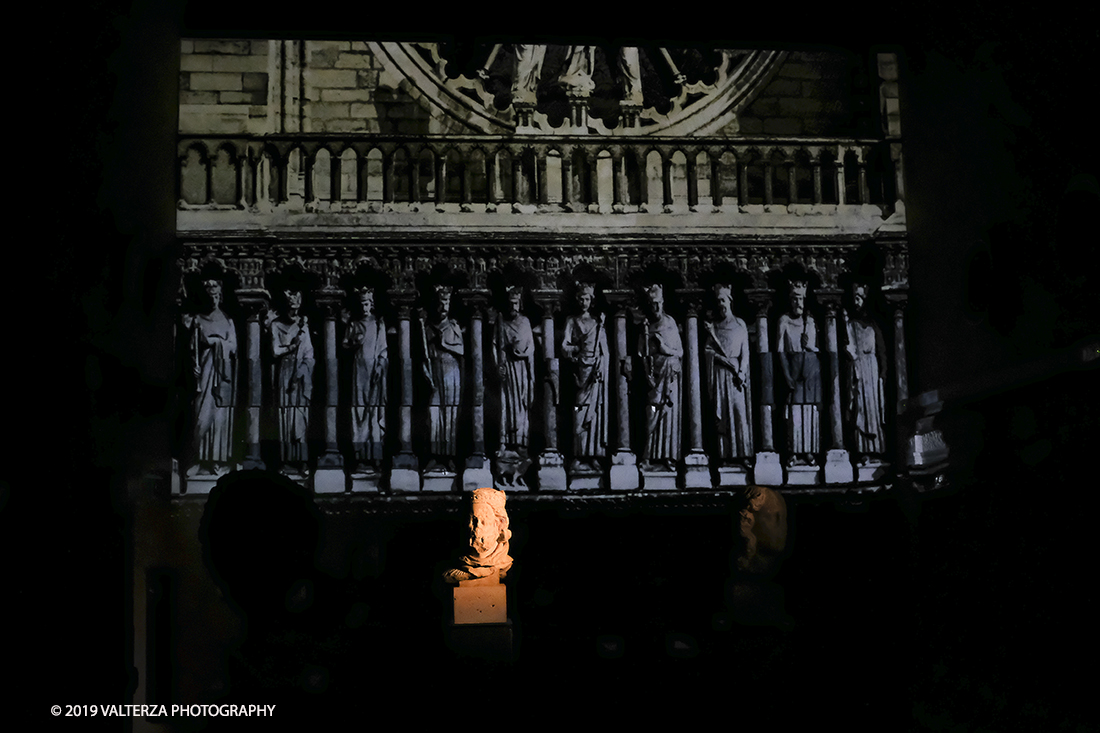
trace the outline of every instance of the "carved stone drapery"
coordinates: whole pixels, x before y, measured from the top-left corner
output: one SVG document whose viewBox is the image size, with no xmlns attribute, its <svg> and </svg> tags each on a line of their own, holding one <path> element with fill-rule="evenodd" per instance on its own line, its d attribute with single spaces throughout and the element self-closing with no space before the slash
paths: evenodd
<svg viewBox="0 0 1100 733">
<path fill-rule="evenodd" d="M 723 474 L 722 457 L 714 450 L 708 367 L 700 363 L 709 338 L 698 318 L 701 269 L 718 258 L 743 274 L 746 284 L 771 280 L 782 263 L 801 263 L 822 282 L 831 282 L 845 272 L 856 253 L 856 244 L 840 243 L 784 248 L 735 244 L 720 250 L 709 245 L 679 247 L 659 259 L 685 283 L 669 294 L 688 309 L 672 320 L 682 344 L 679 399 L 680 427 L 669 439 L 680 443 L 680 453 L 663 469 L 672 479 L 657 480 L 652 465 L 642 484 L 629 432 L 634 410 L 648 408 L 647 399 L 630 389 L 643 387 L 647 359 L 640 339 L 647 325 L 628 323 L 629 306 L 636 296 L 624 287 L 602 290 L 612 314 L 604 319 L 609 355 L 605 461 L 586 485 L 574 484 L 571 472 L 556 481 L 544 469 L 559 469 L 578 449 L 561 443 L 573 425 L 575 408 L 562 381 L 570 378 L 572 365 L 556 352 L 555 343 L 565 338 L 564 323 L 553 315 L 563 302 L 562 277 L 581 263 L 603 271 L 611 283 L 629 283 L 632 271 L 659 258 L 642 247 L 439 245 L 416 247 L 273 244 L 265 249 L 255 244 L 193 243 L 183 264 L 197 267 L 217 253 L 241 285 L 234 294 L 237 303 L 262 302 L 268 295 L 259 285 L 275 256 L 296 251 L 299 263 L 318 280 L 310 299 L 316 303 L 317 378 L 324 383 L 323 423 L 312 432 L 325 446 L 318 456 L 310 456 L 314 488 L 318 493 L 369 489 L 343 465 L 337 431 L 348 422 L 349 399 L 337 391 L 338 380 L 353 352 L 337 347 L 345 338 L 336 319 L 344 294 L 335 287 L 342 277 L 365 262 L 393 280 L 387 299 L 393 304 L 392 383 L 387 386 L 390 437 L 379 449 L 389 482 L 382 480 L 368 490 L 414 491 L 429 475 L 420 476 L 418 446 L 428 444 L 416 432 L 411 376 L 425 366 L 410 323 L 415 277 L 440 261 L 472 283 L 485 283 L 508 262 L 528 270 L 534 283 L 550 285 L 535 292 L 542 312 L 533 331 L 543 331 L 534 353 L 536 420 L 528 425 L 540 471 L 531 474 L 539 491 L 581 490 L 692 489 L 731 485 L 750 480 L 747 469 L 737 479 Z M 485 415 L 484 384 L 497 385 L 481 358 L 489 346 L 484 331 L 487 288 L 473 288 L 455 293 L 472 308 L 467 326 L 465 369 L 466 408 L 459 412 L 469 440 L 455 460 L 466 468 L 461 483 L 465 488 L 496 485 L 486 461 L 485 429 L 497 434 L 499 415 Z M 751 387 L 754 398 L 750 418 L 759 438 L 751 466 L 754 482 L 765 485 L 791 484 L 778 465 L 772 413 L 776 351 L 770 332 L 771 290 L 759 287 L 743 293 L 757 310 L 749 342 L 753 354 Z M 824 383 L 819 405 L 826 441 L 815 453 L 817 466 L 826 465 L 825 483 L 851 483 L 827 467 L 851 466 L 851 460 L 828 461 L 827 449 L 842 450 L 848 424 L 836 391 L 838 333 L 835 289 L 820 286 L 816 291 L 825 314 L 819 322 Z M 257 438 L 278 432 L 275 420 L 265 429 L 251 413 L 276 415 L 254 390 L 253 343 L 256 317 L 241 323 L 240 379 L 242 416 L 250 418 L 235 450 L 243 458 L 259 457 Z M 895 305 L 895 342 L 891 362 L 904 357 L 903 288 L 882 288 L 888 302 Z M 904 241 L 883 242 L 888 283 L 905 282 Z M 906 395 L 904 363 L 895 366 L 899 399 Z M 408 471 L 406 484 L 394 480 L 394 469 Z M 449 492 L 457 486 L 453 480 L 432 489 Z"/>
</svg>

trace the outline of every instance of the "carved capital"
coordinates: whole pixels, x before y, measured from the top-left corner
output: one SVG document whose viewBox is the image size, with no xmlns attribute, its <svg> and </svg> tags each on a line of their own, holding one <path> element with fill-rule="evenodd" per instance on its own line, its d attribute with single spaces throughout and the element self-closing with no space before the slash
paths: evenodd
<svg viewBox="0 0 1100 733">
<path fill-rule="evenodd" d="M 821 288 L 816 291 L 817 299 L 826 312 L 826 316 L 831 318 L 835 317 L 839 309 L 841 303 L 842 291 L 838 289 L 826 288 Z"/>
<path fill-rule="evenodd" d="M 746 291 L 746 294 L 755 311 L 756 318 L 766 318 L 769 311 L 772 305 L 772 300 L 774 295 L 774 291 L 767 289 L 754 289 Z"/>
<path fill-rule="evenodd" d="M 534 300 L 540 307 L 544 309 L 544 318 L 551 318 L 561 310 L 561 295 L 559 290 L 535 290 L 530 293 Z"/>
</svg>

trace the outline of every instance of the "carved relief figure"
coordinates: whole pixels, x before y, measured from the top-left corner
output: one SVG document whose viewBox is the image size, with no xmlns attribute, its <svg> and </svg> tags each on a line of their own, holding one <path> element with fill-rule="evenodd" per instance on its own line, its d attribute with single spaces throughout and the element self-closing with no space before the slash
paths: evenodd
<svg viewBox="0 0 1100 733">
<path fill-rule="evenodd" d="M 866 308 L 868 286 L 856 283 L 852 290 L 853 309 L 845 314 L 846 349 L 845 353 L 848 370 L 848 393 L 846 403 L 849 420 L 854 426 L 856 452 L 862 454 L 861 461 L 867 463 L 867 454 L 880 454 L 884 452 L 885 443 L 883 426 L 885 422 L 883 388 L 883 376 L 886 372 L 886 350 L 882 334 L 878 326 L 869 315 Z"/>
<path fill-rule="evenodd" d="M 753 455 L 749 397 L 749 364 L 750 356 L 748 328 L 743 320 L 733 315 L 731 308 L 732 298 L 732 287 L 721 283 L 715 289 L 718 310 L 716 320 L 706 324 L 705 355 L 711 401 L 717 434 L 719 459 L 727 464 Z"/>
<path fill-rule="evenodd" d="M 268 324 L 271 354 L 273 358 L 273 396 L 277 413 L 283 466 L 282 473 L 305 475 L 307 468 L 307 435 L 315 359 L 306 316 L 300 314 L 302 294 L 299 289 L 291 287 L 283 291 L 278 316 L 273 314 Z"/>
<path fill-rule="evenodd" d="M 190 330 L 192 364 L 195 383 L 194 410 L 194 433 L 196 464 L 188 471 L 188 475 L 220 475 L 228 469 L 233 453 L 232 443 L 236 400 L 237 368 L 237 338 L 234 322 L 221 310 L 223 281 L 211 274 L 203 274 L 202 284 L 205 306 L 200 314 L 184 317 L 184 327 Z"/>
<path fill-rule="evenodd" d="M 599 461 L 607 454 L 607 428 L 609 351 L 606 330 L 605 316 L 595 310 L 595 285 L 591 283 L 578 283 L 577 298 L 578 313 L 567 318 L 564 329 L 562 347 L 564 358 L 571 362 L 576 388 L 573 417 L 574 457 L 571 470 L 600 470 Z"/>
<path fill-rule="evenodd" d="M 778 319 L 776 351 L 787 390 L 785 406 L 788 439 L 789 465 L 811 465 L 820 449 L 820 428 L 819 407 L 822 397 L 822 390 L 815 321 L 805 308 L 807 285 L 806 281 L 791 281 L 790 311 Z"/>
<path fill-rule="evenodd" d="M 351 355 L 351 389 L 350 400 L 352 424 L 352 440 L 356 463 L 353 473 L 380 469 L 386 428 L 386 408 L 388 389 L 388 358 L 386 326 L 376 310 L 376 293 L 369 285 L 358 284 L 353 287 L 352 311 L 346 314 L 346 329 L 342 345 Z"/>
<path fill-rule="evenodd" d="M 673 319 L 664 312 L 664 295 L 662 285 L 654 283 L 645 286 L 644 293 L 649 312 L 644 322 L 639 347 L 648 388 L 647 397 L 647 436 L 642 452 L 642 468 L 650 470 L 673 470 L 681 455 L 682 391 L 682 359 L 684 351 L 679 328 Z"/>
<path fill-rule="evenodd" d="M 444 572 L 444 580 L 452 583 L 495 575 L 503 580 L 514 561 L 508 554 L 511 534 L 508 515 L 505 509 L 506 497 L 505 492 L 489 488 L 477 488 L 472 493 L 472 504 L 469 522 L 469 552 L 459 559 L 458 567 Z"/>
<path fill-rule="evenodd" d="M 530 410 L 533 399 L 535 379 L 534 370 L 535 344 L 533 331 L 529 319 L 520 312 L 523 300 L 523 286 L 516 284 L 507 286 L 505 309 L 497 316 L 492 333 L 492 352 L 501 384 L 500 449 L 497 455 L 497 479 L 507 486 L 526 486 L 522 476 L 530 465 L 528 454 L 530 419 Z"/>
<path fill-rule="evenodd" d="M 450 317 L 452 287 L 438 284 L 434 289 L 434 312 L 421 321 L 426 359 L 422 364 L 422 373 L 428 385 L 431 459 L 425 471 L 454 471 L 457 452 L 457 427 L 462 388 L 464 350 L 463 329 L 457 321 Z"/>
</svg>

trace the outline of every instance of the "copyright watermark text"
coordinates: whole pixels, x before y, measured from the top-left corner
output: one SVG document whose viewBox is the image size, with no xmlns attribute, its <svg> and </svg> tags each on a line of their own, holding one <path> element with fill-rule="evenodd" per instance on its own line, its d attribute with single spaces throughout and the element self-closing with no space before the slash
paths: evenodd
<svg viewBox="0 0 1100 733">
<path fill-rule="evenodd" d="M 126 704 L 116 705 L 52 705 L 51 714 L 56 717 L 216 717 L 270 717 L 274 715 L 276 705 L 201 704 L 185 705 L 174 704 L 168 705 Z"/>
</svg>

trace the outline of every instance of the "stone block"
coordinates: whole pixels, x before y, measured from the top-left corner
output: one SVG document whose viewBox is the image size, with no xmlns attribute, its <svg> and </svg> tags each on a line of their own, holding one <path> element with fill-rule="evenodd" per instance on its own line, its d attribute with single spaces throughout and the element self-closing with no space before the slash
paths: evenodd
<svg viewBox="0 0 1100 733">
<path fill-rule="evenodd" d="M 335 62 L 335 68 L 366 69 L 372 68 L 371 63 L 373 57 L 361 53 L 345 52 L 339 54 Z"/>
<path fill-rule="evenodd" d="M 805 59 L 802 54 L 791 54 L 787 62 L 780 68 L 779 75 L 785 78 L 794 79 L 816 79 L 820 77 L 820 73 L 810 61 L 809 59 Z"/>
<path fill-rule="evenodd" d="M 339 49 L 329 45 L 318 46 L 314 44 L 310 44 L 307 66 L 316 69 L 330 69 L 334 67 L 340 53 Z"/>
<path fill-rule="evenodd" d="M 507 622 L 507 599 L 506 586 L 498 582 L 490 585 L 473 584 L 468 586 L 461 583 L 453 589 L 454 609 L 454 623 L 459 625 L 466 624 L 498 624 Z"/>
<path fill-rule="evenodd" d="M 370 101 L 370 95 L 369 91 L 361 89 L 321 89 L 320 92 L 320 101 L 327 102 L 348 102 L 353 103 L 352 115 L 356 114 L 353 104 L 362 104 Z"/>
<path fill-rule="evenodd" d="M 775 135 L 797 135 L 803 133 L 803 125 L 801 120 L 789 118 L 765 118 L 763 121 L 763 133 Z"/>
<path fill-rule="evenodd" d="M 803 93 L 803 85 L 801 80 L 777 77 L 766 87 L 762 94 L 771 97 L 800 97 Z"/>
<path fill-rule="evenodd" d="M 219 39 L 217 40 L 210 39 L 206 40 L 194 40 L 193 52 L 203 54 L 221 54 L 246 55 L 251 52 L 251 43 L 247 40 L 229 40 Z"/>
<path fill-rule="evenodd" d="M 352 492 L 379 492 L 380 490 L 382 475 L 376 472 L 362 474 L 353 474 L 350 481 Z"/>
<path fill-rule="evenodd" d="M 268 66 L 268 58 L 261 56 L 245 55 L 247 56 L 209 56 L 213 72 L 249 72 L 266 71 Z"/>
<path fill-rule="evenodd" d="M 856 466 L 857 473 L 856 477 L 856 481 L 860 483 L 877 482 L 882 481 L 886 478 L 891 464 L 877 461 L 868 461 L 867 463 Z"/>
<path fill-rule="evenodd" d="M 319 120 L 313 120 L 314 131 L 319 132 L 364 132 L 364 123 L 360 120 L 349 118 L 339 118 L 341 119 Z"/>
<path fill-rule="evenodd" d="M 354 51 L 363 52 L 369 52 L 370 48 L 368 43 L 363 41 L 352 41 L 350 50 Z"/>
<path fill-rule="evenodd" d="M 760 118 L 754 117 L 743 117 L 739 120 L 740 126 L 740 132 L 748 135 L 759 134 L 763 132 L 763 122 Z"/>
<path fill-rule="evenodd" d="M 319 469 L 313 473 L 313 489 L 314 493 L 324 494 L 337 493 L 344 493 L 348 487 L 347 477 L 342 469 Z"/>
<path fill-rule="evenodd" d="M 273 41 L 265 39 L 263 40 L 252 40 L 250 43 L 250 54 L 254 56 L 269 56 L 270 54 L 271 45 Z"/>
<path fill-rule="evenodd" d="M 213 61 L 216 57 L 209 55 L 183 54 L 180 60 L 180 68 L 181 72 L 208 72 L 213 70 Z"/>
<path fill-rule="evenodd" d="M 477 488 L 490 487 L 494 485 L 491 473 L 486 465 L 481 467 L 469 467 L 464 470 L 462 478 L 462 487 L 463 491 L 472 491 Z"/>
<path fill-rule="evenodd" d="M 718 468 L 718 485 L 721 487 L 736 487 L 748 485 L 750 479 L 748 471 L 744 468 L 739 466 L 723 466 Z"/>
<path fill-rule="evenodd" d="M 185 494 L 192 495 L 202 495 L 209 494 L 215 486 L 219 477 L 215 476 L 195 476 L 193 477 L 185 477 L 183 483 L 183 490 Z"/>
<path fill-rule="evenodd" d="M 878 54 L 877 63 L 879 77 L 884 80 L 894 81 L 898 79 L 898 68 L 896 56 L 890 53 L 882 53 Z"/>
<path fill-rule="evenodd" d="M 356 70 L 340 69 L 327 69 L 307 68 L 304 72 L 306 83 L 318 88 L 355 88 L 357 84 Z"/>
<path fill-rule="evenodd" d="M 640 479 L 635 456 L 628 452 L 617 452 L 612 457 L 612 463 L 609 476 L 609 484 L 612 490 L 624 490 L 629 491 L 638 489 L 640 485 Z"/>
<path fill-rule="evenodd" d="M 185 90 L 180 92 L 180 105 L 217 105 L 219 101 L 219 93 L 212 91 L 187 91 Z"/>
<path fill-rule="evenodd" d="M 267 105 L 253 105 L 249 107 L 249 118 L 262 118 L 267 116 L 268 110 Z"/>
<path fill-rule="evenodd" d="M 705 453 L 697 452 L 686 455 L 684 459 L 684 487 L 689 489 L 694 488 L 711 488 L 712 480 L 708 458 Z"/>
<path fill-rule="evenodd" d="M 419 492 L 421 488 L 420 473 L 416 470 L 405 468 L 395 468 L 390 472 L 389 483 L 390 491 L 411 492 Z"/>
<path fill-rule="evenodd" d="M 242 78 L 240 73 L 190 73 L 190 90 L 242 91 Z"/>
<path fill-rule="evenodd" d="M 266 103 L 266 94 L 254 91 L 223 91 L 218 93 L 218 104 L 241 104 L 256 105 Z"/>
<path fill-rule="evenodd" d="M 809 466 L 788 466 L 786 470 L 787 476 L 786 484 L 790 485 L 816 485 L 820 483 L 821 468 L 815 465 Z"/>
<path fill-rule="evenodd" d="M 379 71 L 370 71 L 356 70 L 357 87 L 365 89 L 374 89 L 378 87 L 379 75 Z"/>
<path fill-rule="evenodd" d="M 376 105 L 372 103 L 352 103 L 350 107 L 350 115 L 355 118 L 374 119 L 378 119 L 378 110 Z"/>
<path fill-rule="evenodd" d="M 641 471 L 643 490 L 650 491 L 676 490 L 678 488 L 677 483 L 677 476 L 675 472 L 659 471 Z"/>
<path fill-rule="evenodd" d="M 248 72 L 242 74 L 242 90 L 247 91 L 262 91 L 266 94 L 268 87 L 268 75 L 266 71 L 261 72 Z"/>
<path fill-rule="evenodd" d="M 822 101 L 814 98 L 785 98 L 779 100 L 779 110 L 782 115 L 798 116 L 819 114 L 824 109 L 824 105 Z"/>
<path fill-rule="evenodd" d="M 194 49 L 194 42 L 191 40 L 181 40 L 181 54 L 189 54 L 193 53 Z"/>
<path fill-rule="evenodd" d="M 457 474 L 446 472 L 441 473 L 428 473 L 423 476 L 423 492 L 449 492 L 454 490 L 457 486 Z"/>
<path fill-rule="evenodd" d="M 595 473 L 578 473 L 569 476 L 568 485 L 568 489 L 572 491 L 586 491 L 603 489 L 605 485 L 603 476 Z"/>
<path fill-rule="evenodd" d="M 899 96 L 899 87 L 897 81 L 886 81 L 881 84 L 880 89 L 881 94 L 886 97 L 893 97 L 895 98 Z"/>
<path fill-rule="evenodd" d="M 349 118 L 349 105 L 345 103 L 319 102 L 309 103 L 308 116 L 314 119 L 319 119 L 323 120 L 328 119 L 345 118 Z"/>
<path fill-rule="evenodd" d="M 824 469 L 825 483 L 830 484 L 842 484 L 854 482 L 854 474 L 849 454 L 846 450 L 834 449 L 827 452 Z"/>
<path fill-rule="evenodd" d="M 756 455 L 754 471 L 754 483 L 758 485 L 776 487 L 783 485 L 783 468 L 778 453 L 772 452 L 761 452 Z"/>
</svg>

